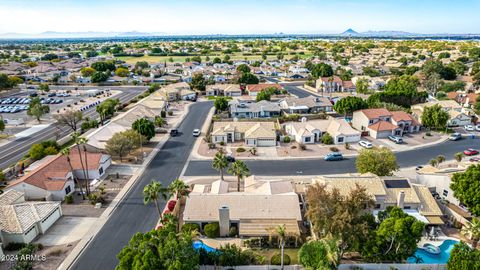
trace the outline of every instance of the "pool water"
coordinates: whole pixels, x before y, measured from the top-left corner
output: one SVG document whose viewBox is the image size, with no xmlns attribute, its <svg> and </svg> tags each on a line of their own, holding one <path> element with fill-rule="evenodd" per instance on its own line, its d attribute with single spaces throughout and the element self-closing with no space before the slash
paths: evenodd
<svg viewBox="0 0 480 270">
<path fill-rule="evenodd" d="M 455 240 L 445 240 L 439 247 L 441 252 L 437 255 L 431 254 L 420 248 L 418 248 L 414 255 L 422 259 L 423 261 L 418 263 L 429 264 L 445 264 L 447 263 L 450 256 L 450 253 L 454 246 L 454 245 L 459 242 Z M 407 259 L 408 264 L 409 263 L 415 263 L 416 259 L 413 257 L 411 257 Z"/>
<path fill-rule="evenodd" d="M 207 253 L 212 252 L 218 251 L 216 249 L 209 246 L 205 244 L 201 241 L 197 240 L 198 241 L 194 241 L 193 244 L 194 249 L 198 250 L 199 249 L 204 249 Z"/>
</svg>

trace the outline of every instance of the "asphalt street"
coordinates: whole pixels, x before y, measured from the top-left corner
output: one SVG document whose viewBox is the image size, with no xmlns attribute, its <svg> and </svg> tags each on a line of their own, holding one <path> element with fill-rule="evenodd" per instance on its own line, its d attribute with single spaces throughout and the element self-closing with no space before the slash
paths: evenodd
<svg viewBox="0 0 480 270">
<path fill-rule="evenodd" d="M 34 144 L 47 140 L 53 139 L 57 140 L 66 136 L 72 132 L 70 128 L 54 123 L 50 126 L 33 134 L 28 137 L 14 139 L 7 144 L 0 146 L 0 169 L 3 169 L 15 163 L 28 153 L 29 148 Z M 119 98 L 122 103 L 128 102 L 129 101 L 141 93 L 146 89 L 134 88 L 130 89 L 122 88 L 123 92 L 114 98 Z M 95 106 L 83 112 L 83 116 L 92 119 L 98 118 L 98 114 L 95 110 Z"/>
<path fill-rule="evenodd" d="M 251 174 L 267 176 L 304 175 L 335 174 L 356 172 L 355 165 L 355 157 L 351 157 L 340 161 L 325 161 L 322 159 L 302 159 L 280 160 L 245 160 Z M 453 159 L 455 153 L 462 152 L 467 148 L 480 148 L 480 139 L 470 139 L 466 138 L 459 141 L 449 141 L 435 145 L 425 147 L 407 151 L 396 153 L 397 158 L 397 162 L 400 167 L 409 167 L 427 164 L 429 160 L 439 155 L 443 155 L 448 159 Z M 191 160 L 185 172 L 184 176 L 215 176 L 219 173 L 211 168 L 211 160 Z"/>
<path fill-rule="evenodd" d="M 153 204 L 146 206 L 144 205 L 142 192 L 144 186 L 154 180 L 161 182 L 164 187 L 168 186 L 172 181 L 180 176 L 182 169 L 188 158 L 196 138 L 191 135 L 194 128 L 201 128 L 212 105 L 212 102 L 199 102 L 191 106 L 188 114 L 179 126 L 180 136 L 170 138 L 148 166 L 142 176 L 138 180 L 113 212 L 109 219 L 96 236 L 85 249 L 81 255 L 71 268 L 77 270 L 101 270 L 114 269 L 118 262 L 116 256 L 136 232 L 145 232 L 151 230 L 156 224 L 158 217 L 156 210 Z M 166 202 L 161 201 L 162 210 Z"/>
</svg>

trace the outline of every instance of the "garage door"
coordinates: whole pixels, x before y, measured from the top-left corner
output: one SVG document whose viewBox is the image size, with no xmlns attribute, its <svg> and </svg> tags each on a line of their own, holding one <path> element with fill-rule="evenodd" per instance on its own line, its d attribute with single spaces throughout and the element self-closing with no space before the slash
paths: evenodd
<svg viewBox="0 0 480 270">
<path fill-rule="evenodd" d="M 259 146 L 276 146 L 276 143 L 275 139 L 271 138 L 273 139 L 258 139 L 257 144 Z"/>
<path fill-rule="evenodd" d="M 46 217 L 41 221 L 41 225 L 43 233 L 45 233 L 60 217 L 60 211 L 58 207 L 57 209 Z"/>
</svg>

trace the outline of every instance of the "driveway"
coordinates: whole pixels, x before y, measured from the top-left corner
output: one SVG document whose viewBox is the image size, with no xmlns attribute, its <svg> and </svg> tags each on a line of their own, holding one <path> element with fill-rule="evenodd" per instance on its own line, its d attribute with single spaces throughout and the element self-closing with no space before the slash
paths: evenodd
<svg viewBox="0 0 480 270">
<path fill-rule="evenodd" d="M 50 246 L 63 245 L 74 242 L 79 240 L 88 232 L 95 222 L 96 222 L 97 218 L 88 217 L 84 217 L 62 216 L 55 224 L 50 227 L 45 234 L 40 236 L 35 242 L 40 243 L 45 246 Z"/>
</svg>

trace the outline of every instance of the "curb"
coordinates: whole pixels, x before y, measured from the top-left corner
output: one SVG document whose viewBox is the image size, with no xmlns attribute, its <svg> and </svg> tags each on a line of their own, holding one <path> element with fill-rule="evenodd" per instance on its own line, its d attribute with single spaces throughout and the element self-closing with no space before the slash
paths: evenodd
<svg viewBox="0 0 480 270">
<path fill-rule="evenodd" d="M 109 219 L 110 215 L 116 210 L 119 204 L 130 191 L 131 189 L 138 181 L 145 171 L 146 168 L 161 149 L 169 138 L 169 134 L 165 134 L 165 136 L 160 140 L 141 166 L 141 168 L 136 172 L 134 174 L 130 180 L 117 195 L 112 202 L 102 214 L 84 237 L 75 247 L 67 257 L 60 265 L 57 269 L 64 270 L 70 269 L 84 251 Z M 188 103 L 185 108 L 177 123 L 171 128 L 177 128 L 183 121 L 190 109 L 192 103 Z"/>
</svg>

